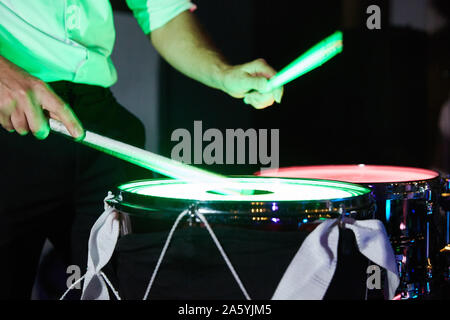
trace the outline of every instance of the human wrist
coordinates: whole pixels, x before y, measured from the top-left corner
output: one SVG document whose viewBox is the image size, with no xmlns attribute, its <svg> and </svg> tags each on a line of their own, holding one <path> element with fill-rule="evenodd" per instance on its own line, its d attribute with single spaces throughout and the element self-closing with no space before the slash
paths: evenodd
<svg viewBox="0 0 450 320">
<path fill-rule="evenodd" d="M 226 78 L 232 68 L 232 66 L 224 61 L 221 61 L 217 63 L 216 62 L 214 75 L 216 86 L 216 88 L 228 94 L 229 94 L 226 84 Z"/>
</svg>

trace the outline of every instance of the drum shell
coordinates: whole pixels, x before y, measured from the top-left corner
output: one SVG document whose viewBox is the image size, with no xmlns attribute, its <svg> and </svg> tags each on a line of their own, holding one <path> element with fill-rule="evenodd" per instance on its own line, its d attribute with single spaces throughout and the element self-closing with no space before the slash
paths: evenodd
<svg viewBox="0 0 450 320">
<path fill-rule="evenodd" d="M 372 193 L 376 203 L 377 209 L 375 214 L 376 218 L 383 222 L 389 235 L 393 238 L 397 238 L 401 237 L 405 241 L 417 237 L 426 232 L 426 226 L 427 222 L 433 223 L 433 213 L 437 212 L 442 188 L 442 180 L 439 178 L 429 180 L 406 183 L 387 183 L 363 184 L 372 189 Z"/>
<path fill-rule="evenodd" d="M 292 220 L 285 224 L 280 225 L 263 220 L 240 221 L 235 223 L 214 220 L 210 225 L 253 300 L 254 299 L 265 300 L 270 299 L 289 264 L 305 239 L 316 226 L 313 222 L 298 224 Z M 150 293 L 148 299 L 193 300 L 239 300 L 244 298 L 218 250 L 207 231 L 204 224 L 194 217 L 187 217 L 178 226 Z M 125 299 L 142 299 L 144 293 L 173 222 L 169 219 L 154 219 L 158 215 L 148 216 L 140 216 L 122 213 L 123 221 L 129 218 L 133 231 L 120 236 L 114 254 L 114 266 L 121 297 Z M 364 299 L 368 260 L 358 252 L 353 238 L 340 234 L 339 249 L 346 252 L 339 257 L 339 267 L 332 281 L 339 284 L 345 283 L 345 288 L 335 284 L 327 293 L 326 299 Z"/>
<path fill-rule="evenodd" d="M 194 218 L 187 217 L 180 224 L 174 234 L 169 248 L 148 297 L 151 300 L 193 300 L 235 300 L 245 299 L 204 225 Z M 304 230 L 281 229 L 258 228 L 258 224 L 250 226 L 211 223 L 214 232 L 253 299 L 270 299 L 284 271 L 309 232 L 307 226 Z M 121 297 L 125 299 L 142 299 L 144 293 L 174 220 L 165 219 L 161 220 L 149 216 L 141 217 L 122 213 L 136 228 L 130 233 L 121 236 L 115 249 L 114 262 Z"/>
<path fill-rule="evenodd" d="M 439 249 L 445 246 L 445 235 L 450 233 L 445 228 L 447 223 L 440 207 L 445 208 L 448 204 L 443 194 L 445 187 L 449 185 L 443 181 L 442 176 L 439 172 L 419 168 L 364 165 L 325 165 L 281 168 L 277 170 L 255 173 L 262 176 L 330 179 L 357 183 L 370 188 L 377 205 L 375 217 L 383 222 L 390 239 L 396 255 L 401 281 L 399 292 L 403 298 L 432 297 L 442 297 L 441 291 L 444 275 L 448 273 L 448 265 L 439 254 Z M 392 181 L 384 184 L 380 181 Z M 405 182 L 392 182 L 397 180 Z"/>
<path fill-rule="evenodd" d="M 190 214 L 180 222 L 148 299 L 223 299 L 232 300 L 244 298 L 223 259 L 203 224 L 193 213 L 198 212 L 205 216 L 253 299 L 270 299 L 284 272 L 306 237 L 317 226 L 317 220 L 340 217 L 339 209 L 342 205 L 349 209 L 347 213 L 358 219 L 373 218 L 375 207 L 371 194 L 333 201 L 306 201 L 283 203 L 277 203 L 277 210 L 273 211 L 273 202 L 246 203 L 248 202 L 217 203 L 193 202 L 189 204 L 183 201 L 170 200 L 169 203 L 148 199 L 143 204 L 141 197 L 121 191 L 116 198 L 108 201 L 121 215 L 121 234 L 114 255 L 114 267 L 121 296 L 126 299 L 141 299 L 173 223 L 182 210 L 189 210 Z M 333 283 L 346 283 L 346 291 L 332 284 L 325 298 L 334 299 L 363 299 L 365 295 L 366 270 L 368 262 L 359 252 L 351 235 L 340 234 L 339 249 L 345 248 L 345 257 L 341 255 L 340 264 Z"/>
<path fill-rule="evenodd" d="M 366 184 L 372 189 L 377 206 L 376 217 L 383 222 L 389 235 L 392 246 L 395 252 L 401 280 L 399 291 L 404 298 L 441 298 L 442 276 L 442 260 L 439 251 L 443 244 L 443 221 L 440 209 L 443 182 L 441 177 L 429 180 L 404 183 Z"/>
</svg>

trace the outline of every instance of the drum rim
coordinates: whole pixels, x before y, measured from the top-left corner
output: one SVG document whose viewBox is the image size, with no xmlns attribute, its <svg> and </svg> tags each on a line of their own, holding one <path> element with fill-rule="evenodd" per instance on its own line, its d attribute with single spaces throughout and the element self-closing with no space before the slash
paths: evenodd
<svg viewBox="0 0 450 320">
<path fill-rule="evenodd" d="M 180 212 L 189 208 L 193 210 L 197 210 L 204 214 L 232 214 L 236 215 L 249 214 L 269 216 L 286 216 L 307 214 L 312 215 L 328 217 L 331 215 L 338 215 L 340 206 L 343 206 L 347 212 L 363 210 L 371 210 L 373 205 L 372 190 L 366 186 L 340 181 L 320 179 L 281 178 L 288 180 L 322 181 L 337 182 L 365 189 L 365 193 L 344 198 L 311 200 L 297 200 L 263 201 L 257 202 L 253 201 L 199 200 L 194 200 L 167 198 L 152 196 L 147 196 L 121 190 L 117 185 L 117 196 L 107 202 L 118 210 L 129 213 L 150 213 L 154 211 L 162 211 Z M 163 181 L 168 179 L 146 179 L 142 180 L 131 181 L 128 183 L 143 181 Z M 256 176 L 233 176 L 233 178 L 249 178 L 256 179 L 261 178 Z M 275 202 L 277 210 L 272 210 Z"/>
</svg>

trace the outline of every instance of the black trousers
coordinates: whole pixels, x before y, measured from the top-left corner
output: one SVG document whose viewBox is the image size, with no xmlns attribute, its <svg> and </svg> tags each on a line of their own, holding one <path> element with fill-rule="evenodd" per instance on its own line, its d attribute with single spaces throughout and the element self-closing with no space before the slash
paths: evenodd
<svg viewBox="0 0 450 320">
<path fill-rule="evenodd" d="M 30 134 L 24 137 L 0 129 L 0 273 L 2 277 L 0 284 L 0 299 L 29 299 L 44 241 L 49 239 L 66 265 L 79 265 L 83 274 L 86 267 L 87 243 L 91 226 L 103 210 L 103 200 L 107 193 L 118 184 L 139 178 L 151 177 L 151 173 L 52 133 L 46 140 L 39 141 Z M 138 119 L 117 103 L 109 89 L 100 87 L 62 82 L 49 83 L 54 91 L 72 107 L 86 129 L 90 130 L 142 148 L 145 142 L 144 127 Z"/>
</svg>

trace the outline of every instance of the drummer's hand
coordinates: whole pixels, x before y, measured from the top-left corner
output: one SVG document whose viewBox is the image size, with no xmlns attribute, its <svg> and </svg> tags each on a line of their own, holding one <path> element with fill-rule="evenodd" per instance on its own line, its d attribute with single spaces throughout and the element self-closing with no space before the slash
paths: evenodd
<svg viewBox="0 0 450 320">
<path fill-rule="evenodd" d="M 233 97 L 238 98 L 243 98 L 245 103 L 251 105 L 257 109 L 262 109 L 272 105 L 275 101 L 280 104 L 283 93 L 283 87 L 276 88 L 271 91 L 266 93 L 261 93 L 266 91 L 268 80 L 277 73 L 277 72 L 262 59 L 258 59 L 251 62 L 244 64 L 230 67 L 224 70 L 223 81 L 224 91 Z"/>
<path fill-rule="evenodd" d="M 85 134 L 81 124 L 70 107 L 66 104 L 42 81 L 32 76 L 9 61 L 0 56 L 0 125 L 10 132 L 16 131 L 21 135 L 26 135 L 30 130 L 37 139 L 45 139 L 48 135 L 50 130 L 47 117 L 44 114 L 44 110 L 48 111 L 50 117 L 60 121 L 64 124 L 74 138 L 80 138 Z"/>
</svg>

